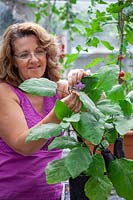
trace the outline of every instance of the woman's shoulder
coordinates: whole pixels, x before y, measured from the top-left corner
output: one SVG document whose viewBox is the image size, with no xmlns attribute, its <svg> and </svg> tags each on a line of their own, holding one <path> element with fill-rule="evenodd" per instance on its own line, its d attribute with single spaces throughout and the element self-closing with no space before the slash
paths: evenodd
<svg viewBox="0 0 133 200">
<path fill-rule="evenodd" d="M 5 93 L 5 94 L 9 92 L 10 92 L 11 89 L 10 88 L 8 84 L 4 82 L 0 82 L 0 93 Z"/>
<path fill-rule="evenodd" d="M 13 91 L 9 85 L 10 84 L 8 84 L 4 82 L 0 82 L 0 99 L 3 100 L 9 99 L 13 99 L 18 101 L 18 99 L 16 95 Z"/>
<path fill-rule="evenodd" d="M 66 80 L 59 80 L 57 83 L 57 91 L 60 99 L 61 99 L 68 95 L 68 81 Z"/>
</svg>

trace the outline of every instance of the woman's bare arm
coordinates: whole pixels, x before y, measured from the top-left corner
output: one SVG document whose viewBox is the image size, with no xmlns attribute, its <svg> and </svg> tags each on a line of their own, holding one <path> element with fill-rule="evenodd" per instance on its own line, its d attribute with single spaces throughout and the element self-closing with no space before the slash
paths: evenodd
<svg viewBox="0 0 133 200">
<path fill-rule="evenodd" d="M 17 152 L 23 155 L 29 155 L 40 149 L 40 148 L 48 141 L 44 139 L 40 139 L 36 141 L 31 141 L 30 143 L 26 143 L 25 140 L 29 133 L 31 129 L 28 128 L 26 120 L 22 110 L 19 104 L 19 101 L 17 97 L 10 88 L 6 84 L 2 83 L 0 85 L 0 133 L 0 137 L 12 148 Z M 56 117 L 56 116 L 53 109 L 44 119 L 34 126 L 37 126 L 41 124 L 46 123 L 52 122 L 59 123 L 59 121 Z"/>
<path fill-rule="evenodd" d="M 60 122 L 56 116 L 53 108 L 51 112 L 42 120 L 30 129 L 28 128 L 26 120 L 22 110 L 19 104 L 19 100 L 17 96 L 16 95 L 7 84 L 1 82 L 0 87 L 0 108 L 1 106 L 0 113 L 0 137 L 15 151 L 23 155 L 29 155 L 35 152 L 41 148 L 47 141 L 46 139 L 39 139 L 35 141 L 32 141 L 28 143 L 25 141 L 31 129 L 42 124 L 51 123 L 60 123 Z M 62 96 L 60 93 L 59 97 L 67 106 L 75 112 L 79 111 L 81 107 L 81 102 L 79 101 L 78 94 L 74 93 L 69 95 L 66 94 L 68 93 L 62 93 Z M 66 82 L 64 85 L 64 82 L 60 82 L 58 85 L 59 90 L 66 92 L 68 87 Z"/>
</svg>

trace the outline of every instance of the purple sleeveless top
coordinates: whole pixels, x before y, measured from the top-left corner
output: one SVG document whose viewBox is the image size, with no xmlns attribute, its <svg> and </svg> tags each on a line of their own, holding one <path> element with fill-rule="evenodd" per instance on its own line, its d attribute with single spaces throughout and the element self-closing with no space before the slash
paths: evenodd
<svg viewBox="0 0 133 200">
<path fill-rule="evenodd" d="M 49 152 L 48 151 L 48 145 L 52 139 L 48 140 L 48 142 L 39 150 L 35 153 L 29 156 L 24 156 L 17 153 L 12 149 L 0 138 L 0 200 L 60 200 L 61 195 L 62 191 L 62 183 L 48 185 L 46 182 L 44 170 L 48 163 L 49 162 L 58 158 L 62 157 L 62 151 L 55 149 Z M 21 90 L 15 87 L 11 86 L 11 87 L 16 94 L 20 100 L 20 105 L 23 111 L 29 128 L 33 126 L 40 121 L 50 112 L 54 105 L 58 97 L 57 93 L 54 97 L 44 97 L 44 116 L 41 116 L 34 108 L 28 99 Z"/>
</svg>

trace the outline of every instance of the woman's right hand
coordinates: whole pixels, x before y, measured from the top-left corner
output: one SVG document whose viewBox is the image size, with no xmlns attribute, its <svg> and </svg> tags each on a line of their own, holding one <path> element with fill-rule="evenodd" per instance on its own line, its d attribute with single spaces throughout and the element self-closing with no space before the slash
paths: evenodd
<svg viewBox="0 0 133 200">
<path fill-rule="evenodd" d="M 80 112 L 82 105 L 82 103 L 79 98 L 79 93 L 75 91 L 72 91 L 70 94 L 62 99 L 60 100 L 63 102 L 74 112 L 76 113 Z"/>
</svg>

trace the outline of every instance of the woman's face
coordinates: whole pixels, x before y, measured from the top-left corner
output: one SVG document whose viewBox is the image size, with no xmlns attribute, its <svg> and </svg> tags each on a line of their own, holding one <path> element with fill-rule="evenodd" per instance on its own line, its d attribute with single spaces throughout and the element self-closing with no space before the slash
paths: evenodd
<svg viewBox="0 0 133 200">
<path fill-rule="evenodd" d="M 28 35 L 30 36 L 25 36 L 21 38 L 16 39 L 14 43 L 14 49 L 15 65 L 18 69 L 19 74 L 23 81 L 24 80 L 31 78 L 40 78 L 44 75 L 46 68 L 47 61 L 46 58 L 46 53 L 44 49 L 40 46 L 37 38 L 33 35 Z"/>
</svg>

